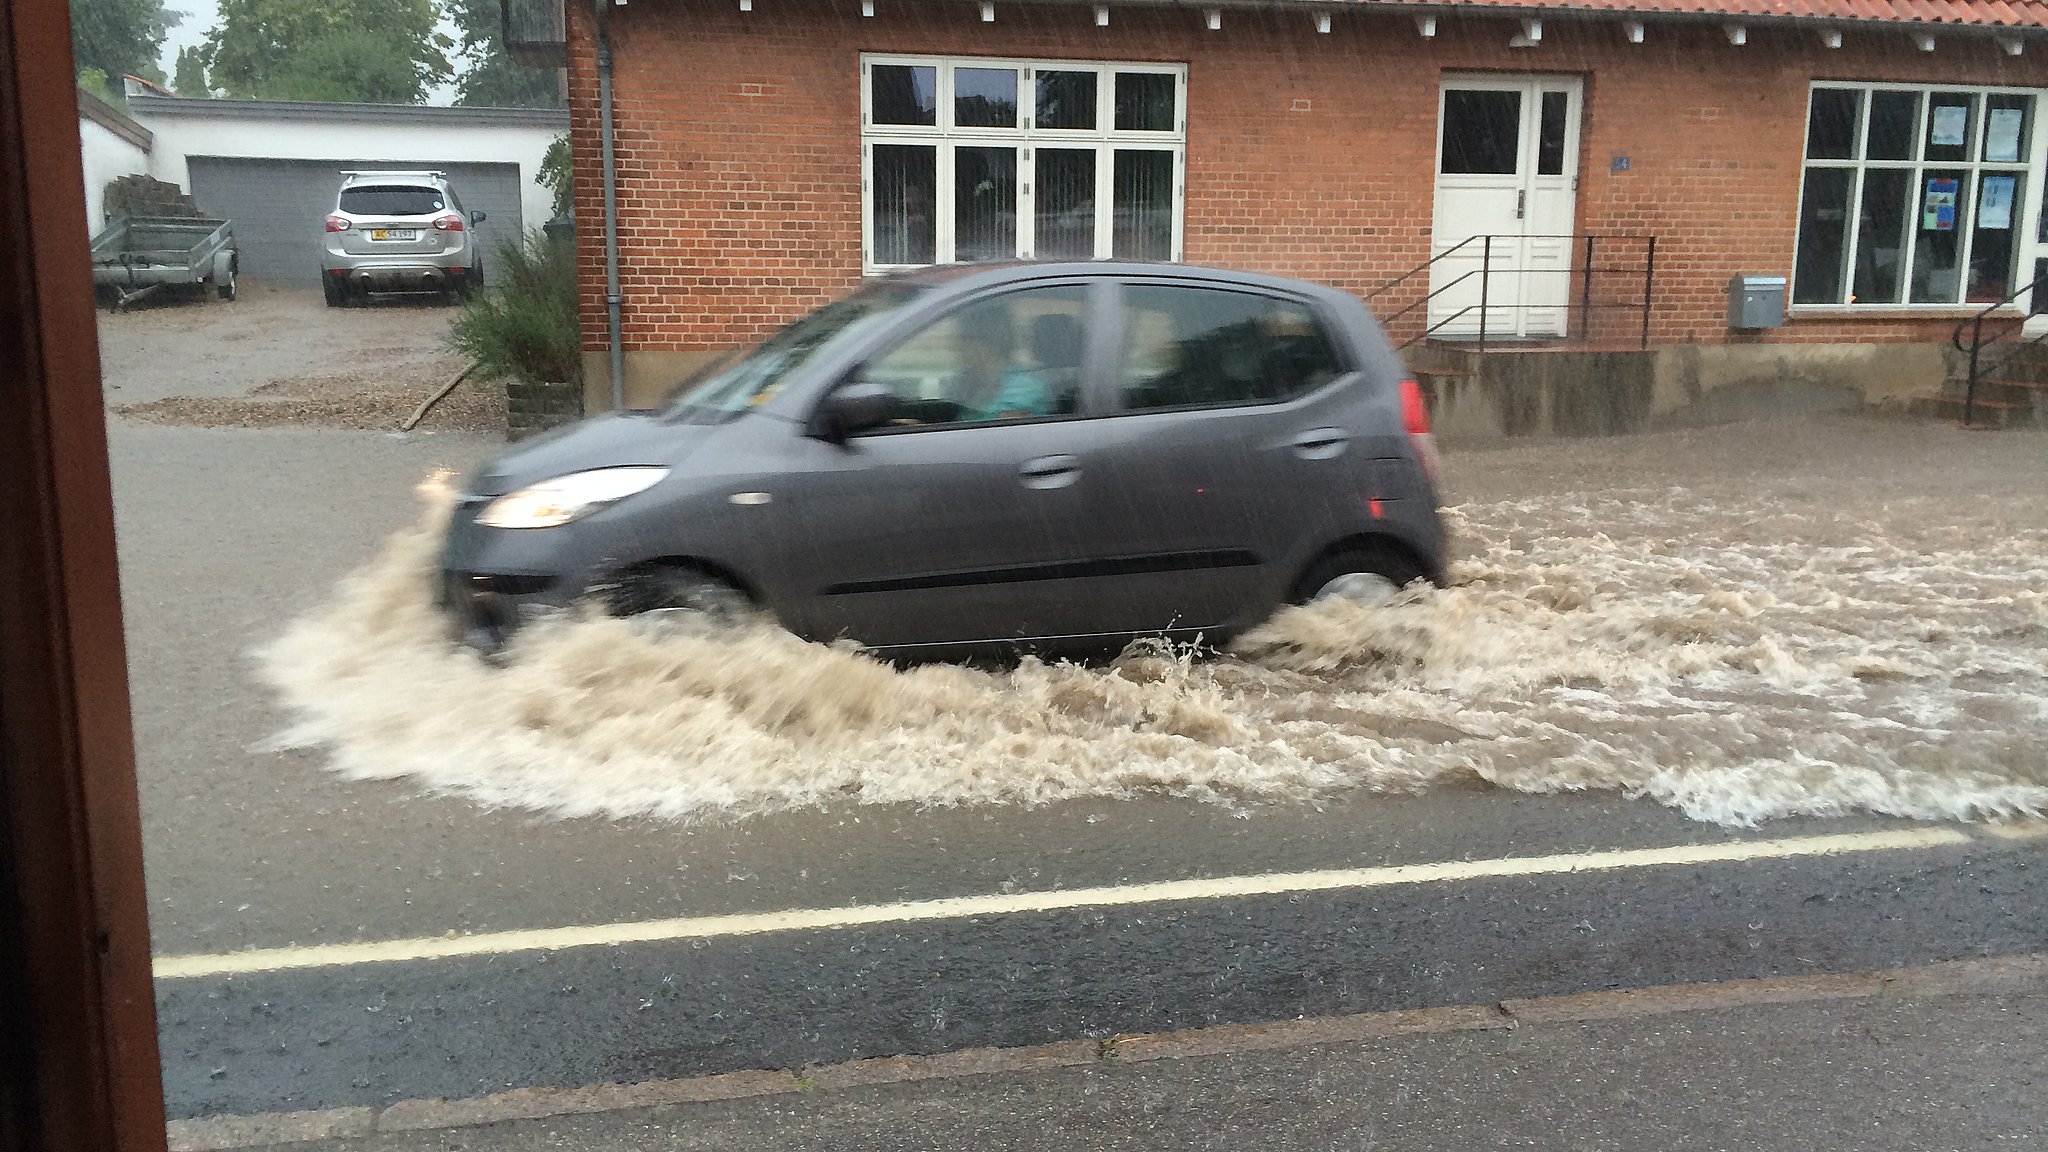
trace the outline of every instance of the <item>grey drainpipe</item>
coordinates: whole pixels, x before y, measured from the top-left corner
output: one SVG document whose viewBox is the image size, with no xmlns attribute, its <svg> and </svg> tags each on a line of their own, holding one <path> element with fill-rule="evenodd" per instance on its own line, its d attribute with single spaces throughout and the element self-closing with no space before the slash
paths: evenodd
<svg viewBox="0 0 2048 1152">
<path fill-rule="evenodd" d="M 616 181 L 612 91 L 612 54 L 605 11 L 611 0 L 594 0 L 602 146 L 608 328 L 610 370 L 613 410 L 623 409 L 623 353 L 621 331 L 621 304 L 617 236 Z"/>
</svg>

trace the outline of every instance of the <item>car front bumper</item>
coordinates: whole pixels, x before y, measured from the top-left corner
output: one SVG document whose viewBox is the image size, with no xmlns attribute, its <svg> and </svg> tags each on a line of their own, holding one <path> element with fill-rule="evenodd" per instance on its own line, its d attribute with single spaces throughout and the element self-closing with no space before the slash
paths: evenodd
<svg viewBox="0 0 2048 1152">
<path fill-rule="evenodd" d="M 535 620 L 563 614 L 569 606 L 558 592 L 559 582 L 552 577 L 530 575 L 486 573 L 443 568 L 440 572 L 437 602 L 447 616 L 450 637 L 482 653 L 496 653 L 524 625 Z"/>
<path fill-rule="evenodd" d="M 436 602 L 447 615 L 453 638 L 486 653 L 498 651 L 525 623 L 567 612 L 593 589 L 592 565 L 581 564 L 572 527 L 526 530 L 490 528 L 475 522 L 489 498 L 463 497 L 454 506 L 443 543 L 437 575 Z"/>
</svg>

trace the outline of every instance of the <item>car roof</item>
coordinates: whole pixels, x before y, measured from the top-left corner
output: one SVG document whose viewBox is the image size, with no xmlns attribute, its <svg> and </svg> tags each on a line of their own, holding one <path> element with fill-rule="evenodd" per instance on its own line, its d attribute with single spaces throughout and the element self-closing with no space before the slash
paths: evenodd
<svg viewBox="0 0 2048 1152">
<path fill-rule="evenodd" d="M 1313 296 L 1344 296 L 1337 288 L 1308 281 L 1251 272 L 1176 263 L 1112 260 L 1108 261 L 1017 261 L 935 266 L 898 274 L 899 281 L 943 289 L 947 295 L 972 293 L 996 286 L 1079 276 L 1175 280 L 1221 286 L 1255 287 Z"/>
<path fill-rule="evenodd" d="M 432 185 L 446 183 L 445 173 L 438 171 L 414 170 L 361 170 L 343 172 L 344 178 L 343 186 L 347 187 L 362 183 L 418 183 Z"/>
</svg>

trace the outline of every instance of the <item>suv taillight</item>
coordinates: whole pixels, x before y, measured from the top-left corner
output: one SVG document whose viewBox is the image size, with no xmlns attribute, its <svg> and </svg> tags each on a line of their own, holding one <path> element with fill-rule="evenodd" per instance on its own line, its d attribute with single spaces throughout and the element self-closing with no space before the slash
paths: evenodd
<svg viewBox="0 0 2048 1152">
<path fill-rule="evenodd" d="M 465 230 L 465 226 L 461 217 L 456 214 L 444 215 L 433 220 L 433 227 L 438 230 L 449 232 L 461 232 Z"/>
<path fill-rule="evenodd" d="M 338 215 L 329 215 L 325 220 L 325 231 L 329 233 L 336 233 L 349 231 L 353 224 L 347 219 Z"/>
<path fill-rule="evenodd" d="M 1414 378 L 1401 380 L 1401 399 L 1404 430 L 1410 437 L 1418 460 L 1433 484 L 1438 459 L 1431 428 L 1427 403 L 1419 384 Z"/>
</svg>

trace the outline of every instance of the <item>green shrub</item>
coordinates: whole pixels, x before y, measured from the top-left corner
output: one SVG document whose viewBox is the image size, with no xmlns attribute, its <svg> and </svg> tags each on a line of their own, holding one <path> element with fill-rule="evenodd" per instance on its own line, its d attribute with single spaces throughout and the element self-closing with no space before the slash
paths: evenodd
<svg viewBox="0 0 2048 1152">
<path fill-rule="evenodd" d="M 578 382 L 582 376 L 573 242 L 552 239 L 536 230 L 517 242 L 501 243 L 487 288 L 471 298 L 451 325 L 450 342 L 456 350 L 476 361 L 482 378 L 510 376 L 533 382 Z"/>
</svg>

